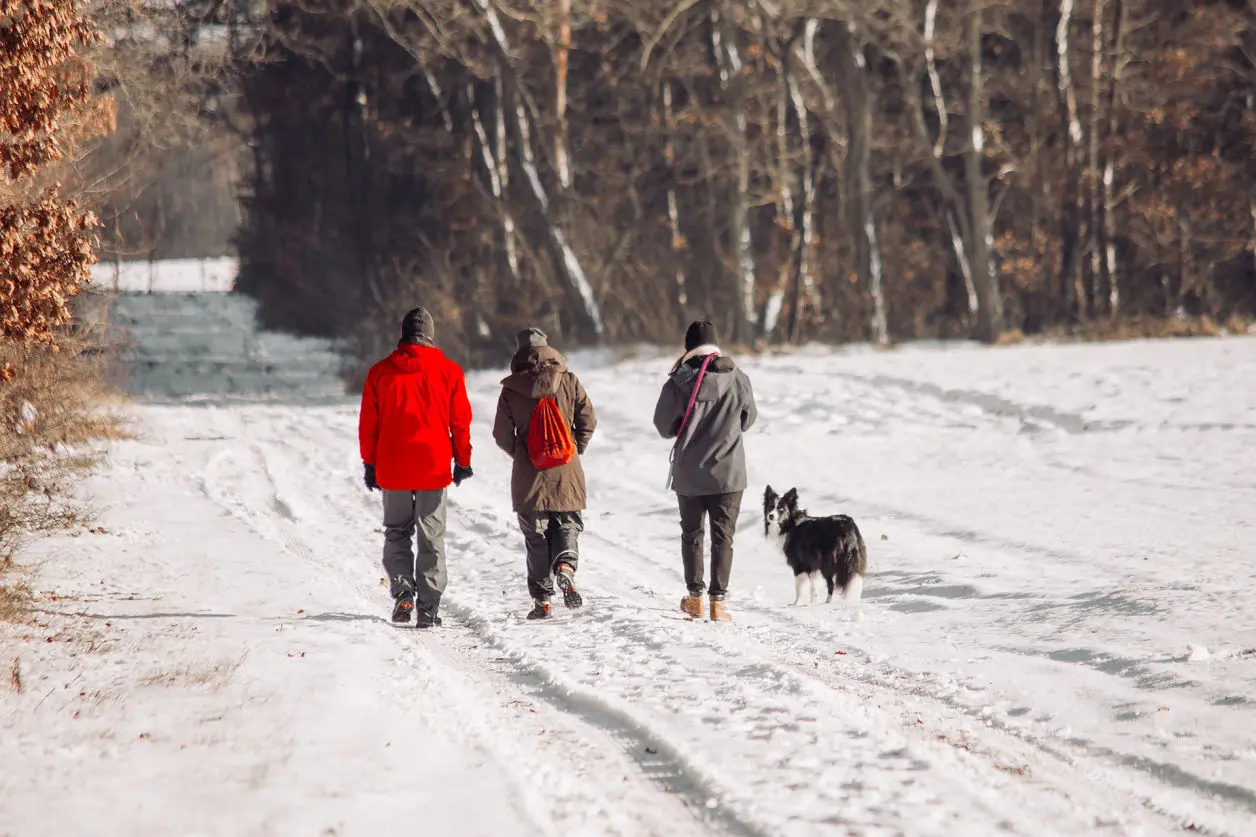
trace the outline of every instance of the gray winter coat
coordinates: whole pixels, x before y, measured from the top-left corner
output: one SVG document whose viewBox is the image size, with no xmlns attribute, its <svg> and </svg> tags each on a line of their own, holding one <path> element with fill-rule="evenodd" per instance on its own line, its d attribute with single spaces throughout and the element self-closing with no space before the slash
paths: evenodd
<svg viewBox="0 0 1256 837">
<path fill-rule="evenodd" d="M 742 434 L 752 426 L 758 416 L 750 380 L 730 359 L 722 356 L 712 361 L 703 380 L 691 414 L 675 453 L 672 488 L 681 496 L 699 496 L 731 493 L 746 490 L 747 475 Z M 670 376 L 663 388 L 656 406 L 654 418 L 655 427 L 664 438 L 676 438 L 698 374 L 701 359 L 697 358 L 682 366 Z"/>
</svg>

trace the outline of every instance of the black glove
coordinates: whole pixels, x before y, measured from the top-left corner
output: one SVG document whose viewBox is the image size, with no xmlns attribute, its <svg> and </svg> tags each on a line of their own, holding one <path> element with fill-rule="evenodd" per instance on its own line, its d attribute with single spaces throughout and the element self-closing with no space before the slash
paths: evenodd
<svg viewBox="0 0 1256 837">
<path fill-rule="evenodd" d="M 364 464 L 364 485 L 370 490 L 379 490 L 379 486 L 376 478 L 376 469 L 374 465 Z"/>
<path fill-rule="evenodd" d="M 463 480 L 467 479 L 473 476 L 473 469 L 469 466 L 465 467 L 455 464 L 453 471 L 453 481 L 455 486 L 459 486 Z"/>
</svg>

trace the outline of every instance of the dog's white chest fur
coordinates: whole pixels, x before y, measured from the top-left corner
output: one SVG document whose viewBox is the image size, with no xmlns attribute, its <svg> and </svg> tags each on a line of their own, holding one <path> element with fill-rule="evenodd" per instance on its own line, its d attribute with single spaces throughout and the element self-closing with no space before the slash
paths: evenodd
<svg viewBox="0 0 1256 837">
<path fill-rule="evenodd" d="M 773 522 L 768 524 L 768 531 L 766 537 L 777 549 L 784 550 L 787 535 L 782 531 L 778 523 Z"/>
</svg>

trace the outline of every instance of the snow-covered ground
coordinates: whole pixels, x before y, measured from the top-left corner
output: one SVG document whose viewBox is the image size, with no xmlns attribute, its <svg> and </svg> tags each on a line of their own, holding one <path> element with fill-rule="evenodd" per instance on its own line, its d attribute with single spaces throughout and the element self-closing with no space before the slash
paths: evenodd
<svg viewBox="0 0 1256 837">
<path fill-rule="evenodd" d="M 307 398 L 280 380 L 302 344 L 286 342 L 253 385 L 263 399 L 240 403 L 211 379 L 198 402 L 137 405 L 138 441 L 122 444 L 92 486 L 103 529 L 47 542 L 35 550 L 36 625 L 2 628 L 5 666 L 16 659 L 24 687 L 0 697 L 0 835 L 88 834 L 374 835 L 399 829 L 441 835 L 983 835 L 1256 835 L 1256 338 L 1002 348 L 918 346 L 888 352 L 811 350 L 744 361 L 760 399 L 761 421 L 747 439 L 752 481 L 740 527 L 728 625 L 685 621 L 676 608 L 683 590 L 674 499 L 663 490 L 668 445 L 654 436 L 649 417 L 670 358 L 647 351 L 627 360 L 591 352 L 571 358 L 597 408 L 601 425 L 585 460 L 592 493 L 580 575 L 588 607 L 545 624 L 527 623 L 521 540 L 508 505 L 508 460 L 491 446 L 488 430 L 502 372 L 469 375 L 476 422 L 475 478 L 451 493 L 446 627 L 430 634 L 391 627 L 379 567 L 379 499 L 360 486 L 354 399 Z M 871 569 L 862 605 L 792 607 L 794 581 L 762 533 L 759 497 L 765 484 L 797 488 L 813 513 L 851 513 L 868 539 Z M 157 363 L 136 371 L 146 391 L 176 394 Z"/>
</svg>

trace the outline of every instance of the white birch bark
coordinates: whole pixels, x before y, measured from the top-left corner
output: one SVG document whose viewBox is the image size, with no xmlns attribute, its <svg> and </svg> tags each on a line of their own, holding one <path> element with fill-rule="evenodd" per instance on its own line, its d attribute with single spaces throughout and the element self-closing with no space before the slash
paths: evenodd
<svg viewBox="0 0 1256 837">
<path fill-rule="evenodd" d="M 537 171 L 531 136 L 532 132 L 528 115 L 521 101 L 516 106 L 514 116 L 521 147 L 522 167 L 532 193 L 541 208 L 550 238 L 563 264 L 563 274 L 581 303 L 588 321 L 596 334 L 601 335 L 605 329 L 604 320 L 590 281 L 562 229 L 549 212 L 549 199 Z M 502 60 L 508 62 L 511 53 L 508 38 L 492 0 L 472 0 L 483 13 Z"/>
<path fill-rule="evenodd" d="M 711 11 L 712 39 L 723 89 L 731 93 L 731 106 L 734 110 L 735 128 L 733 146 L 737 175 L 735 191 L 732 197 L 732 239 L 734 243 L 734 259 L 740 272 L 743 322 L 754 324 L 758 320 L 755 305 L 756 286 L 755 265 L 753 255 L 748 202 L 749 198 L 750 160 L 747 144 L 747 118 L 745 113 L 743 64 L 731 31 L 722 31 L 727 24 L 717 7 Z"/>
<path fill-rule="evenodd" d="M 949 124 L 949 116 L 945 101 L 941 80 L 938 72 L 934 47 L 938 4 L 938 0 L 928 0 L 925 12 L 924 32 L 926 65 L 933 95 L 939 124 L 938 136 L 933 147 L 934 156 L 940 158 L 944 153 Z"/>
<path fill-rule="evenodd" d="M 674 177 L 669 177 L 667 193 L 668 217 L 671 236 L 671 246 L 676 264 L 675 275 L 677 302 L 680 309 L 683 313 L 688 305 L 687 285 L 683 265 L 684 240 L 681 231 L 681 223 Z M 663 81 L 662 94 L 666 130 L 664 152 L 669 169 L 673 169 L 675 164 L 674 129 L 674 109 L 672 88 L 670 81 Z"/>
<path fill-rule="evenodd" d="M 555 154 L 555 166 L 561 188 L 565 191 L 571 187 L 571 173 L 566 141 L 567 127 L 566 117 L 567 99 L 568 57 L 571 41 L 571 0 L 557 0 L 559 18 L 557 43 L 555 60 L 556 74 L 555 108 L 557 125 L 554 138 Z"/>
</svg>

